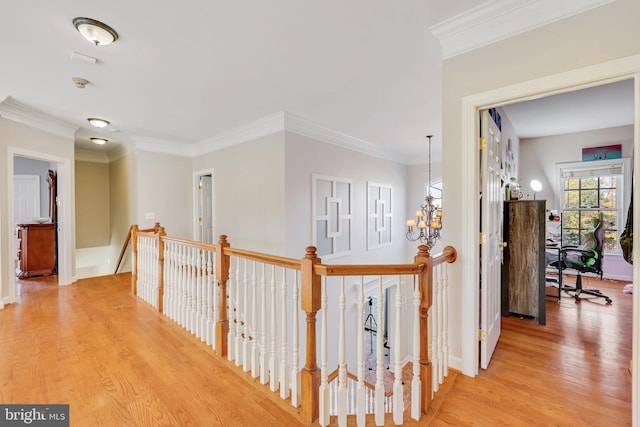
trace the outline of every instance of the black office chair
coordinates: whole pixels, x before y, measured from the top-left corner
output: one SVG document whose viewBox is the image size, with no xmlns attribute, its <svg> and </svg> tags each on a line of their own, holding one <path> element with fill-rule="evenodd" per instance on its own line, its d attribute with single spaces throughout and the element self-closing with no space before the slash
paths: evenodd
<svg viewBox="0 0 640 427">
<path fill-rule="evenodd" d="M 583 295 L 588 295 L 596 297 L 604 298 L 607 304 L 611 304 L 612 300 L 598 290 L 590 289 L 584 289 L 582 286 L 582 273 L 593 273 L 598 275 L 602 280 L 603 272 L 602 268 L 603 256 L 603 244 L 604 238 L 603 215 L 601 211 L 596 219 L 594 217 L 594 226 L 584 235 L 585 241 L 581 246 L 567 245 L 560 248 L 560 259 L 555 262 L 560 262 L 560 268 L 563 270 L 568 269 L 577 271 L 576 282 L 574 287 L 563 285 L 562 291 L 572 293 L 576 301 L 580 301 Z"/>
</svg>

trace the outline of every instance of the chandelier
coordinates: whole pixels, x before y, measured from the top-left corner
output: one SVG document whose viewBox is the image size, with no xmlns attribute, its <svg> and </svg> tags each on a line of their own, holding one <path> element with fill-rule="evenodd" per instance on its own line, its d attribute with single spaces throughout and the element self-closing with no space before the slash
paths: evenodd
<svg viewBox="0 0 640 427">
<path fill-rule="evenodd" d="M 437 241 L 441 239 L 442 219 L 442 209 L 434 204 L 434 198 L 431 192 L 431 139 L 433 135 L 428 135 L 428 193 L 424 202 L 415 213 L 416 219 L 408 219 L 406 223 L 407 229 L 406 238 L 411 241 L 420 241 L 431 249 Z"/>
</svg>

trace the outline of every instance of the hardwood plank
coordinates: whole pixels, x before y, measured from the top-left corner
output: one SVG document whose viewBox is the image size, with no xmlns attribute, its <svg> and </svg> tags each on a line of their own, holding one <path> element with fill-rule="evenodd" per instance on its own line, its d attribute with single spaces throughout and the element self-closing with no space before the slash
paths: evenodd
<svg viewBox="0 0 640 427">
<path fill-rule="evenodd" d="M 218 358 L 212 349 L 129 293 L 129 274 L 82 280 L 68 287 L 56 287 L 53 277 L 22 281 L 22 292 L 17 303 L 0 310 L 0 401 L 4 403 L 70 403 L 72 426 L 303 426 L 298 411 L 257 381 L 239 372 L 233 363 Z M 546 299 L 547 325 L 540 325 L 534 320 L 511 317 L 502 319 L 502 335 L 490 366 L 476 378 L 466 377 L 453 371 L 442 386 L 426 419 L 416 424 L 405 412 L 405 425 L 460 426 L 471 425 L 490 426 L 499 425 L 618 426 L 631 425 L 631 376 L 627 370 L 631 354 L 631 295 L 621 293 L 623 284 L 590 280 L 588 286 L 598 286 L 615 300 L 610 307 L 599 302 Z M 371 416 L 366 425 L 375 425 Z M 391 425 L 391 416 L 385 419 Z"/>
</svg>

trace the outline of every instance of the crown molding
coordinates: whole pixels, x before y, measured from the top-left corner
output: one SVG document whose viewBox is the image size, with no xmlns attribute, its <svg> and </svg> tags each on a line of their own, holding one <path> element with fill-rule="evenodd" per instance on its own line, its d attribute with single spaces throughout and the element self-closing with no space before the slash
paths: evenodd
<svg viewBox="0 0 640 427">
<path fill-rule="evenodd" d="M 133 137 L 133 144 L 137 150 L 157 153 L 190 157 L 194 157 L 194 144 L 185 142 L 179 142 L 164 140 L 158 138 L 148 137 Z"/>
<path fill-rule="evenodd" d="M 0 104 L 0 117 L 20 123 L 73 141 L 75 133 L 79 127 L 69 123 L 32 108 L 15 100 L 15 99 L 8 95 Z"/>
<path fill-rule="evenodd" d="M 276 133 L 284 130 L 285 112 L 281 111 L 276 113 L 268 115 L 260 119 L 245 124 L 229 130 L 209 138 L 196 144 L 193 155 L 197 156 L 231 146 L 236 145 Z"/>
<path fill-rule="evenodd" d="M 110 158 L 106 153 L 102 152 L 80 149 L 76 148 L 74 151 L 74 161 L 80 161 L 96 163 L 106 163 L 106 164 L 110 163 Z"/>
<path fill-rule="evenodd" d="M 299 116 L 284 112 L 284 130 L 344 148 L 349 150 L 376 157 L 404 163 L 405 159 L 388 150 L 384 150 L 372 143 L 334 130 L 321 125 Z"/>
<path fill-rule="evenodd" d="M 470 10 L 429 27 L 429 29 L 441 43 L 443 59 L 450 58 L 513 36 L 569 17 L 612 2 L 616 0 L 576 0 L 568 1 L 546 0 L 490 0 Z"/>
</svg>

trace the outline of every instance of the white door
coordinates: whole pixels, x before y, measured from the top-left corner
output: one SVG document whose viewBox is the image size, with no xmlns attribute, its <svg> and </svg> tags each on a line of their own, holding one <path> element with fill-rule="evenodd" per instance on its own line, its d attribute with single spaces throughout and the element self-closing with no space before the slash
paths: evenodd
<svg viewBox="0 0 640 427">
<path fill-rule="evenodd" d="M 14 220 L 16 224 L 29 223 L 33 222 L 33 218 L 40 217 L 40 175 L 14 175 Z"/>
<path fill-rule="evenodd" d="M 480 290 L 481 297 L 480 316 L 480 345 L 481 351 L 480 364 L 482 369 L 486 369 L 499 339 L 501 326 L 501 270 L 502 248 L 502 221 L 503 201 L 501 179 L 501 152 L 500 130 L 486 110 L 481 112 L 481 136 L 483 143 L 481 149 L 481 219 L 480 223 L 481 240 L 481 267 Z"/>
<path fill-rule="evenodd" d="M 200 175 L 198 182 L 198 240 L 204 243 L 214 244 L 215 242 L 213 227 L 213 184 L 212 175 Z"/>
</svg>

